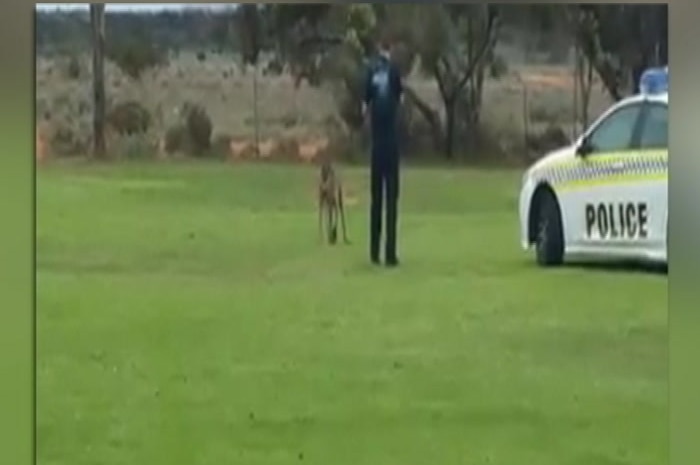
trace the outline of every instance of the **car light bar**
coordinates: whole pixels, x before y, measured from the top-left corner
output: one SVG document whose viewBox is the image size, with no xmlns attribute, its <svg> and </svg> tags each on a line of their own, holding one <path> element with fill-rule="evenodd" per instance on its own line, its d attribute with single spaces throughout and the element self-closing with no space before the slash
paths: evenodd
<svg viewBox="0 0 700 465">
<path fill-rule="evenodd" d="M 640 94 L 651 95 L 656 95 L 668 92 L 668 66 L 662 67 L 650 68 L 644 71 L 641 76 L 639 82 L 639 90 Z"/>
</svg>

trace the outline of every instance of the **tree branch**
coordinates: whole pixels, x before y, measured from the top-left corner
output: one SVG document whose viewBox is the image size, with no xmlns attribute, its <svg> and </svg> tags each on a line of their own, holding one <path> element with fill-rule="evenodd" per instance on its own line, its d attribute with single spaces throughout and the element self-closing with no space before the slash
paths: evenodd
<svg viewBox="0 0 700 465">
<path fill-rule="evenodd" d="M 406 85 L 404 88 L 404 92 L 407 100 L 416 107 L 431 128 L 433 137 L 433 145 L 436 150 L 440 150 L 443 140 L 441 121 L 438 113 L 425 102 L 424 102 L 411 86 Z"/>
<path fill-rule="evenodd" d="M 496 37 L 495 31 L 498 19 L 498 15 L 497 11 L 489 7 L 489 14 L 488 21 L 485 33 L 485 38 L 472 61 L 471 59 L 467 69 L 458 82 L 455 91 L 461 91 L 469 80 L 470 80 L 478 66 L 490 48 L 494 45 Z"/>
<path fill-rule="evenodd" d="M 452 77 L 452 68 L 448 60 L 441 54 L 436 62 L 433 73 L 435 77 L 441 97 L 445 99 L 449 98 L 455 91 L 452 89 L 448 88 L 448 80 L 451 75 Z"/>
</svg>

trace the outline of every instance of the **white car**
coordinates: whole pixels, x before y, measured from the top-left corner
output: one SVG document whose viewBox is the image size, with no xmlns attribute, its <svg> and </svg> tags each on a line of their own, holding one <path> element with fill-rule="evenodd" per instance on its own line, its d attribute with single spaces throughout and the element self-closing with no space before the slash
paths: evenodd
<svg viewBox="0 0 700 465">
<path fill-rule="evenodd" d="M 521 244 L 527 250 L 534 246 L 538 264 L 545 266 L 559 265 L 567 258 L 637 260 L 667 264 L 668 196 L 668 85 L 661 91 L 647 92 L 624 99 L 611 107 L 572 145 L 544 156 L 524 173 L 519 202 Z"/>
</svg>

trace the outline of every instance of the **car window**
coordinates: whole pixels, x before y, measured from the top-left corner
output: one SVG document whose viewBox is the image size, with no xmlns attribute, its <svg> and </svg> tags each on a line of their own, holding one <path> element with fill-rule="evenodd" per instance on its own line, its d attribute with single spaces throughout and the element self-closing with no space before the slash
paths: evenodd
<svg viewBox="0 0 700 465">
<path fill-rule="evenodd" d="M 666 105 L 660 104 L 652 104 L 647 107 L 641 132 L 640 143 L 640 148 L 645 149 L 661 149 L 668 148 L 668 109 Z"/>
<path fill-rule="evenodd" d="M 593 131 L 588 138 L 594 153 L 613 152 L 626 150 L 630 148 L 632 143 L 632 139 L 641 109 L 641 104 L 634 104 L 620 108 L 603 120 Z"/>
</svg>

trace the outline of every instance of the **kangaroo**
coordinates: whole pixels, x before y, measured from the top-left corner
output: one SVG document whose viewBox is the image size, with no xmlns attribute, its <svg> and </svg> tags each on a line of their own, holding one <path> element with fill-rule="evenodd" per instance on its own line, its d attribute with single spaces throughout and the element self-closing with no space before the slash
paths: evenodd
<svg viewBox="0 0 700 465">
<path fill-rule="evenodd" d="M 343 196 L 343 191 L 342 184 L 333 164 L 327 156 L 321 161 L 318 189 L 318 225 L 319 239 L 323 238 L 323 216 L 326 215 L 326 231 L 329 244 L 337 244 L 337 236 L 338 216 L 342 225 L 343 239 L 344 243 L 349 244 L 350 242 L 347 236 Z"/>
</svg>

